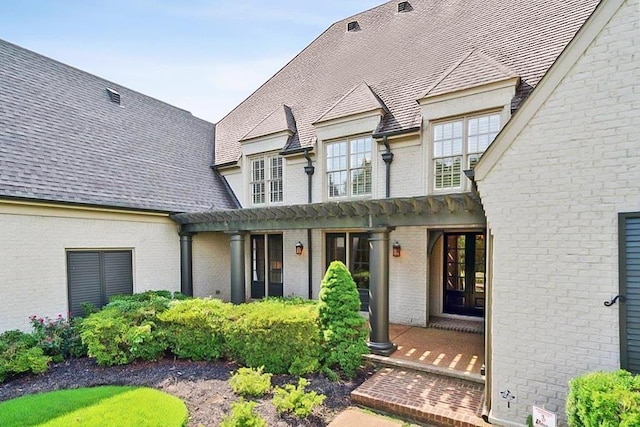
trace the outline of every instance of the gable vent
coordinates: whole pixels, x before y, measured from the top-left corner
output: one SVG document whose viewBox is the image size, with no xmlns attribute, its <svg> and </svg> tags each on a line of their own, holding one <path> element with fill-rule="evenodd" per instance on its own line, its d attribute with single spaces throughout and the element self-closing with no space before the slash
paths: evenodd
<svg viewBox="0 0 640 427">
<path fill-rule="evenodd" d="M 398 4 L 398 13 L 410 12 L 414 9 L 408 1 L 404 1 L 399 3 Z"/>
<path fill-rule="evenodd" d="M 352 32 L 360 30 L 360 27 L 357 21 L 352 21 L 347 24 L 347 30 L 348 32 Z"/>
<path fill-rule="evenodd" d="M 112 89 L 108 88 L 106 88 L 106 90 L 109 96 L 111 101 L 119 105 L 121 104 L 121 97 L 119 93 Z"/>
</svg>

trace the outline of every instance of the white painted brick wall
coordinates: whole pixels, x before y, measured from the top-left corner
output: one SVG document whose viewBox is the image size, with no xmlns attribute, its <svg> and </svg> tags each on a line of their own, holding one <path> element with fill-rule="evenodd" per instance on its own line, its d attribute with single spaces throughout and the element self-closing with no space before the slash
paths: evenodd
<svg viewBox="0 0 640 427">
<path fill-rule="evenodd" d="M 193 286 L 194 296 L 201 297 L 212 297 L 221 299 L 225 301 L 230 301 L 230 239 L 228 234 L 220 233 L 199 233 L 193 236 L 192 256 L 193 280 Z"/>
<path fill-rule="evenodd" d="M 390 255 L 389 276 L 389 318 L 391 323 L 395 323 L 419 326 L 426 326 L 427 302 L 427 279 L 428 275 L 427 248 L 427 230 L 423 227 L 401 227 L 390 233 L 389 253 L 392 253 L 391 246 L 397 240 L 401 245 L 401 256 L 396 258 Z"/>
<path fill-rule="evenodd" d="M 0 287 L 2 294 L 0 301 L 0 331 L 11 329 L 29 329 L 28 316 L 33 315 L 53 317 L 68 312 L 67 290 L 66 249 L 133 249 L 134 293 L 152 289 L 164 289 L 175 291 L 180 290 L 180 265 L 179 240 L 176 224 L 165 217 L 110 213 L 99 213 L 60 208 L 41 208 L 0 204 L 0 235 L 2 239 L 2 267 L 0 271 Z"/>
<path fill-rule="evenodd" d="M 638 0 L 626 2 L 575 65 L 479 187 L 494 239 L 493 320 L 493 416 L 523 424 L 533 404 L 542 404 L 560 415 L 561 424 L 565 422 L 564 409 L 568 380 L 587 371 L 617 369 L 619 365 L 619 340 L 618 305 L 608 308 L 602 303 L 618 293 L 617 237 L 617 213 L 640 210 L 640 37 Z M 499 391 L 509 389 L 518 397 L 510 409 L 500 397 Z"/>
</svg>

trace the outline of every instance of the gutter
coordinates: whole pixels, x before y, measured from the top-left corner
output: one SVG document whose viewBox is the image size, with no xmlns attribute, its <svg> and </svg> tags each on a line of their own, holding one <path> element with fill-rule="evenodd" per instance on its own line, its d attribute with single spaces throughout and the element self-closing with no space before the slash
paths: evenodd
<svg viewBox="0 0 640 427">
<path fill-rule="evenodd" d="M 385 195 L 386 199 L 390 197 L 390 180 L 391 176 L 390 171 L 392 160 L 393 162 L 394 155 L 391 151 L 390 146 L 388 142 L 388 136 L 384 134 L 382 141 L 386 149 L 386 152 L 382 154 L 382 158 L 385 163 Z"/>
</svg>

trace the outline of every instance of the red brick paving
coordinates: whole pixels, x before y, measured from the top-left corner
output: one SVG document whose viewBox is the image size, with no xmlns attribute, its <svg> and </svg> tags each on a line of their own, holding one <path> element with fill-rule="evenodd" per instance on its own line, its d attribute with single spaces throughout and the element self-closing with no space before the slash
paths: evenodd
<svg viewBox="0 0 640 427">
<path fill-rule="evenodd" d="M 420 422 L 435 424 L 440 426 L 471 427 L 484 425 L 481 415 L 484 385 L 460 379 L 434 374 L 398 368 L 384 367 L 351 394 L 351 398 L 353 402 L 370 408 Z"/>
</svg>

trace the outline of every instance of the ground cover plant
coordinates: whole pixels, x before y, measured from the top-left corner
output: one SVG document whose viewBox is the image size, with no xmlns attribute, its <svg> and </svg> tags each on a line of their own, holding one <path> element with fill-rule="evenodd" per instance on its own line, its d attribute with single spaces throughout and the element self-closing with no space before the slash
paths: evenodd
<svg viewBox="0 0 640 427">
<path fill-rule="evenodd" d="M 47 393 L 31 395 L 0 403 L 0 423 L 3 427 L 33 425 L 50 427 L 76 425 L 101 425 L 153 427 L 158 426 L 177 427 L 186 426 L 188 416 L 186 407 L 180 399 L 150 388 L 119 386 L 98 387 L 64 390 Z"/>
<path fill-rule="evenodd" d="M 230 386 L 236 394 L 249 397 L 258 397 L 263 395 L 270 391 L 271 385 L 272 374 L 263 372 L 263 367 L 255 369 L 251 368 L 240 368 L 234 373 L 229 382 Z"/>
<path fill-rule="evenodd" d="M 315 407 L 322 404 L 326 398 L 324 394 L 319 394 L 314 391 L 304 391 L 309 383 L 305 378 L 300 378 L 297 385 L 288 384 L 283 387 L 276 387 L 274 391 L 274 396 L 272 402 L 276 409 L 280 413 L 291 413 L 300 418 L 304 418 L 310 415 Z"/>
<path fill-rule="evenodd" d="M 570 427 L 635 427 L 640 426 L 640 376 L 635 376 L 625 370 L 619 370 L 615 372 L 595 372 L 586 374 L 571 380 L 569 384 L 569 392 L 566 405 L 568 422 Z"/>
</svg>

